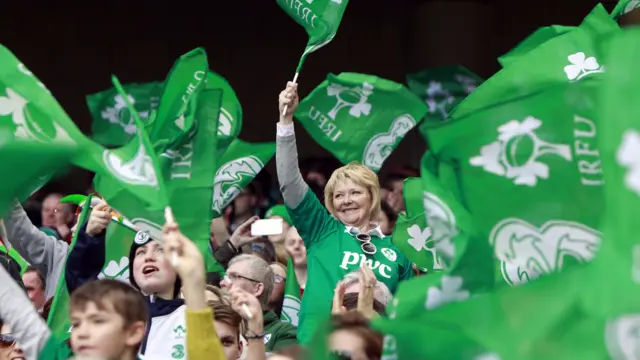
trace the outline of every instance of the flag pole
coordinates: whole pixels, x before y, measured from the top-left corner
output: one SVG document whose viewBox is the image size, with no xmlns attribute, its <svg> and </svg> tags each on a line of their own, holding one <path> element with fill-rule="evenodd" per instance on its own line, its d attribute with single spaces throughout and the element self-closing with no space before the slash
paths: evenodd
<svg viewBox="0 0 640 360">
<path fill-rule="evenodd" d="M 299 74 L 297 71 L 295 74 L 292 82 L 295 84 L 297 81 Z M 285 105 L 284 109 L 283 110 L 282 116 L 284 116 L 286 113 L 288 109 L 288 105 Z"/>
<path fill-rule="evenodd" d="M 172 210 L 169 206 L 166 206 L 164 211 L 165 219 L 166 223 L 171 225 L 175 224 L 175 219 L 173 215 Z M 174 268 L 178 265 L 178 258 L 177 254 L 174 250 L 171 255 L 171 263 Z"/>
</svg>

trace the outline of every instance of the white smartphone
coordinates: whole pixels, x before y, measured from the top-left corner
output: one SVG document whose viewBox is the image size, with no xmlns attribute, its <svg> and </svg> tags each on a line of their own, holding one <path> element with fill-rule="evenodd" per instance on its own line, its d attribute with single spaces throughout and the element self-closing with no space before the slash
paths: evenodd
<svg viewBox="0 0 640 360">
<path fill-rule="evenodd" d="M 283 219 L 262 219 L 254 221 L 251 226 L 251 236 L 259 236 L 278 235 L 283 233 Z"/>
</svg>

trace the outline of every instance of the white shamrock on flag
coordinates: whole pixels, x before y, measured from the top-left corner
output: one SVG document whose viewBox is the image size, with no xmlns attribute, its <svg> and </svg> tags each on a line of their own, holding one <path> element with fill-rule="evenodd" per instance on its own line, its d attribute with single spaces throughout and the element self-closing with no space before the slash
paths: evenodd
<svg viewBox="0 0 640 360">
<path fill-rule="evenodd" d="M 428 239 L 431 235 L 431 229 L 428 227 L 422 230 L 416 223 L 407 229 L 407 232 L 410 238 L 409 238 L 408 242 L 416 251 L 420 251 L 426 248 L 426 243 Z"/>
<path fill-rule="evenodd" d="M 435 81 L 431 81 L 426 91 L 427 96 L 426 103 L 428 106 L 429 113 L 434 113 L 439 112 L 441 117 L 444 119 L 448 116 L 447 106 L 453 104 L 455 97 L 450 95 L 449 91 L 445 90 L 442 86 L 442 83 Z"/>
<path fill-rule="evenodd" d="M 119 263 L 114 260 L 111 260 L 99 275 L 98 278 L 101 279 L 111 279 L 118 280 L 124 282 L 129 282 L 129 261 L 128 257 L 124 256 L 120 259 Z"/>
<path fill-rule="evenodd" d="M 628 188 L 640 195 L 640 134 L 634 130 L 627 130 L 623 135 L 622 141 L 616 154 L 616 159 L 618 164 L 628 169 L 628 170 L 625 176 L 625 183 Z"/>
<path fill-rule="evenodd" d="M 125 132 L 130 135 L 136 134 L 137 128 L 135 124 L 133 116 L 128 112 L 124 112 L 127 108 L 126 103 L 122 95 L 119 94 L 114 97 L 114 106 L 106 107 L 101 113 L 102 118 L 109 121 L 109 123 L 115 124 L 121 126 Z M 127 95 L 127 99 L 132 105 L 135 104 L 135 99 L 131 95 Z M 127 114 L 129 118 L 125 118 Z"/>
<path fill-rule="evenodd" d="M 471 165 L 481 167 L 488 172 L 514 180 L 514 184 L 518 185 L 535 186 L 539 178 L 546 180 L 549 176 L 549 166 L 538 159 L 542 156 L 548 154 L 559 156 L 568 161 L 572 160 L 571 146 L 564 144 L 554 144 L 544 141 L 536 134 L 536 130 L 542 125 L 542 121 L 532 116 L 528 116 L 522 121 L 512 120 L 498 127 L 498 140 L 481 147 L 479 156 L 472 157 L 469 161 Z M 531 143 L 528 158 L 517 161 L 512 154 L 527 154 L 523 151 L 518 152 L 518 145 L 524 142 Z"/>
<path fill-rule="evenodd" d="M 452 302 L 458 302 L 466 300 L 470 297 L 469 291 L 462 288 L 463 282 L 463 278 L 458 276 L 453 276 L 443 275 L 441 281 L 441 289 L 436 286 L 430 286 L 427 291 L 427 296 L 425 305 L 427 310 L 432 310 L 445 304 Z"/>
<path fill-rule="evenodd" d="M 578 52 L 568 56 L 568 58 L 570 65 L 565 66 L 564 70 L 569 80 L 579 80 L 585 76 L 590 74 L 605 71 L 601 67 L 596 58 L 592 56 L 587 58 L 584 52 Z"/>
<path fill-rule="evenodd" d="M 333 83 L 327 87 L 327 94 L 330 96 L 334 96 L 338 99 L 336 104 L 327 115 L 334 120 L 338 112 L 343 108 L 349 107 L 349 114 L 357 118 L 363 115 L 369 115 L 371 110 L 372 106 L 368 101 L 368 97 L 373 93 L 374 87 L 365 81 L 362 86 L 348 87 Z"/>
<path fill-rule="evenodd" d="M 69 136 L 67 132 L 57 123 L 53 121 L 53 132 L 48 134 L 39 126 L 37 122 L 28 117 L 25 112 L 28 101 L 12 89 L 6 87 L 6 97 L 0 96 L 0 116 L 12 115 L 12 121 L 15 126 L 15 132 L 14 136 L 19 139 L 26 140 L 31 140 L 41 142 L 63 142 L 73 144 L 74 142 Z"/>
</svg>

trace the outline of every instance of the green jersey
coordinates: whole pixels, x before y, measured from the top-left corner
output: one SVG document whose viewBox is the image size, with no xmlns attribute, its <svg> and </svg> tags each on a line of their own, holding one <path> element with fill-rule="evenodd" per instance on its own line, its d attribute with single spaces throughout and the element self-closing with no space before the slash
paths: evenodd
<svg viewBox="0 0 640 360">
<path fill-rule="evenodd" d="M 286 207 L 297 230 L 304 241 L 307 251 L 308 278 L 302 299 L 298 330 L 298 340 L 301 345 L 308 345 L 311 341 L 315 331 L 321 321 L 325 320 L 330 314 L 335 285 L 348 273 L 358 270 L 363 263 L 367 263 L 378 279 L 386 285 L 392 293 L 396 290 L 399 281 L 413 277 L 411 262 L 392 244 L 390 237 L 385 237 L 381 232 L 376 236 L 375 232 L 370 232 L 372 242 L 377 248 L 376 254 L 368 255 L 363 252 L 359 241 L 350 234 L 346 226 L 329 214 L 312 192 L 308 190 L 301 203 L 294 209 Z"/>
</svg>

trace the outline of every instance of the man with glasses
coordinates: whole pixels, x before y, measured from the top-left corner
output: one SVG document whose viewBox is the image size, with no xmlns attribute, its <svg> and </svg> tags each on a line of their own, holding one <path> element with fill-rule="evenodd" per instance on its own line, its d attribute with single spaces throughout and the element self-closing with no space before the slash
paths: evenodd
<svg viewBox="0 0 640 360">
<path fill-rule="evenodd" d="M 274 274 L 274 287 L 271 294 L 269 298 L 268 304 L 266 309 L 270 311 L 274 311 L 280 318 L 281 316 L 282 307 L 285 288 L 286 276 L 286 267 L 280 263 L 275 262 L 270 264 L 270 268 L 271 268 Z"/>
<path fill-rule="evenodd" d="M 268 301 L 274 287 L 274 273 L 267 262 L 258 257 L 250 255 L 240 255 L 235 257 L 230 261 L 224 278 L 220 285 L 224 288 L 229 289 L 234 287 L 238 287 L 252 294 L 258 298 L 263 309 L 264 327 L 264 334 L 251 334 L 245 335 L 246 339 L 258 337 L 264 338 L 265 348 L 268 353 L 293 345 L 297 344 L 296 336 L 297 332 L 296 327 L 288 323 L 281 322 L 275 312 L 268 310 Z"/>
</svg>

